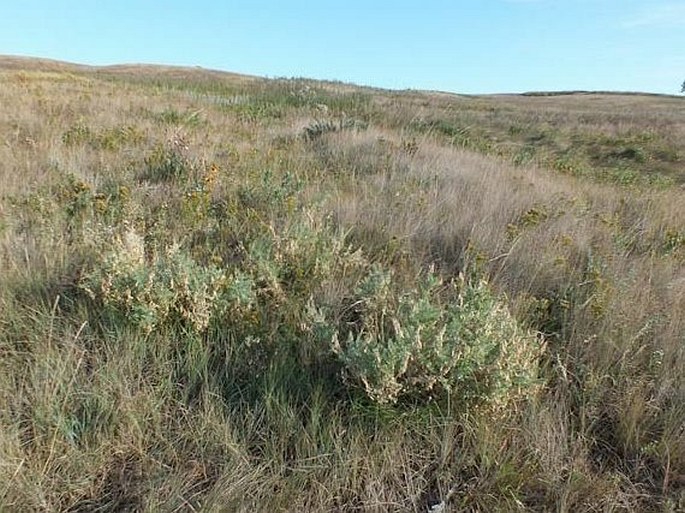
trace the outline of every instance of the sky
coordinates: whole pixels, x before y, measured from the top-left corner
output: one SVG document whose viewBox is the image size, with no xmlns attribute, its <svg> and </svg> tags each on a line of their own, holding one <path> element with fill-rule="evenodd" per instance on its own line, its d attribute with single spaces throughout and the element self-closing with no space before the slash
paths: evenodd
<svg viewBox="0 0 685 513">
<path fill-rule="evenodd" d="M 385 88 L 439 90 L 460 93 L 495 93 L 564 90 L 635 91 L 676 94 L 685 79 L 685 0 L 251 0 L 0 0 L 0 54 L 42 57 L 94 65 L 141 63 L 190 65 L 269 77 L 302 77 L 337 80 Z"/>
</svg>

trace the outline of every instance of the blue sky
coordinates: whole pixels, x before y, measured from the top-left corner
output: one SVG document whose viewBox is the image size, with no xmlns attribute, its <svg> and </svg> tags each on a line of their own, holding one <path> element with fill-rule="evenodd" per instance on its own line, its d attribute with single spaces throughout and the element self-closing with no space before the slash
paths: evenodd
<svg viewBox="0 0 685 513">
<path fill-rule="evenodd" d="M 149 63 L 194 65 L 265 76 L 298 76 L 331 79 L 389 88 L 433 89 L 466 93 L 520 92 L 534 90 L 590 89 L 678 93 L 685 76 L 685 0 L 348 0 L 288 1 L 266 0 L 241 1 L 197 0 L 2 0 L 0 7 L 0 54 L 37 56 L 90 64 Z"/>
</svg>

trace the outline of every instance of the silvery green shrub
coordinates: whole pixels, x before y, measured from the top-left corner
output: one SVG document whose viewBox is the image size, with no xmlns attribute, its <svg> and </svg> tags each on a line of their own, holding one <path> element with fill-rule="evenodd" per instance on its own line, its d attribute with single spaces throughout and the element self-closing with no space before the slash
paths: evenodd
<svg viewBox="0 0 685 513">
<path fill-rule="evenodd" d="M 103 304 L 106 309 L 121 316 L 148 332 L 163 324 L 180 322 L 194 331 L 201 332 L 207 328 L 226 278 L 224 272 L 211 266 L 201 266 L 175 245 L 160 254 L 150 258 L 145 258 L 143 238 L 130 229 L 102 256 L 82 278 L 81 287 L 95 300 Z"/>
<path fill-rule="evenodd" d="M 429 398 L 449 394 L 470 404 L 476 403 L 501 404 L 520 394 L 536 380 L 537 362 L 541 349 L 540 339 L 520 327 L 504 305 L 490 290 L 485 282 L 467 283 L 463 278 L 446 284 L 432 271 L 419 279 L 417 287 L 409 290 L 398 290 L 391 272 L 375 266 L 357 286 L 354 297 L 341 317 L 339 329 L 333 334 L 331 342 L 333 350 L 343 365 L 347 380 L 361 387 L 371 399 L 379 403 L 394 403 L 403 398 Z"/>
</svg>

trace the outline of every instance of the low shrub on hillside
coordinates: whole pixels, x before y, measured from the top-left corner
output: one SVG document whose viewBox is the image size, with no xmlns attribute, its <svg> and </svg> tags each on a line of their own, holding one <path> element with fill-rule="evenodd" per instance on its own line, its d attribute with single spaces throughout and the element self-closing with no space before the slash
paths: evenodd
<svg viewBox="0 0 685 513">
<path fill-rule="evenodd" d="M 318 120 L 305 127 L 303 133 L 305 139 L 309 141 L 314 141 L 326 134 L 340 132 L 348 130 L 354 130 L 361 131 L 368 128 L 368 123 L 358 120 L 350 118 L 341 118 L 337 121 L 331 120 Z"/>
<path fill-rule="evenodd" d="M 390 271 L 375 265 L 356 288 L 353 297 L 343 312 L 339 329 L 334 332 L 331 341 L 332 349 L 344 366 L 348 381 L 363 388 L 370 398 L 379 403 L 394 403 L 403 398 L 428 399 L 447 394 L 466 404 L 487 403 L 493 406 L 506 403 L 535 382 L 541 345 L 535 336 L 522 330 L 504 306 L 490 291 L 485 282 L 468 283 L 463 279 L 445 283 L 432 271 L 418 279 L 416 287 L 399 291 Z"/>
<path fill-rule="evenodd" d="M 270 229 L 247 244 L 245 258 L 229 266 L 200 265 L 178 246 L 146 255 L 144 238 L 130 229 L 82 276 L 81 287 L 117 321 L 130 323 L 147 333 L 159 328 L 180 327 L 191 333 L 203 333 L 211 324 L 232 336 L 245 360 L 232 363 L 243 371 L 253 362 L 277 366 L 279 355 L 285 350 L 320 360 L 334 359 L 340 364 L 345 382 L 353 388 L 360 387 L 372 401 L 382 404 L 407 399 L 423 401 L 447 395 L 466 405 L 486 403 L 495 406 L 506 404 L 535 382 L 540 343 L 533 334 L 524 332 L 484 282 L 468 283 L 462 279 L 445 283 L 431 270 L 412 285 L 400 286 L 390 270 L 371 264 L 357 252 L 353 253 L 327 232 L 316 234 L 311 228 L 297 223 L 279 235 Z M 339 284 L 350 296 L 326 299 L 321 287 L 339 280 L 345 272 L 362 278 Z"/>
<path fill-rule="evenodd" d="M 187 144 L 180 134 L 176 134 L 164 144 L 157 144 L 150 153 L 145 160 L 145 171 L 142 177 L 147 180 L 154 182 L 167 182 L 186 179 L 193 168 L 193 163 L 190 158 Z"/>
<path fill-rule="evenodd" d="M 81 286 L 92 298 L 100 303 L 111 313 L 124 318 L 148 332 L 163 324 L 180 323 L 200 333 L 208 326 L 212 312 L 216 308 L 218 295 L 225 277 L 223 271 L 213 267 L 200 266 L 177 247 L 172 247 L 162 254 L 149 258 L 145 255 L 143 238 L 133 231 L 128 231 L 100 261 L 82 278 Z"/>
</svg>

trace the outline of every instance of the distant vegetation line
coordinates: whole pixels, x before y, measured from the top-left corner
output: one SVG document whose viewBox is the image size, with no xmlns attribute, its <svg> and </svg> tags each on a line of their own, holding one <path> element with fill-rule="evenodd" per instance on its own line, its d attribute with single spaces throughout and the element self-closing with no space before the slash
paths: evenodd
<svg viewBox="0 0 685 513">
<path fill-rule="evenodd" d="M 640 92 L 630 91 L 618 91 L 596 90 L 570 90 L 566 91 L 533 91 L 521 93 L 524 96 L 553 96 L 576 95 L 607 95 L 630 96 L 649 96 L 671 98 L 681 98 L 680 96 L 676 95 L 661 93 Z"/>
</svg>

